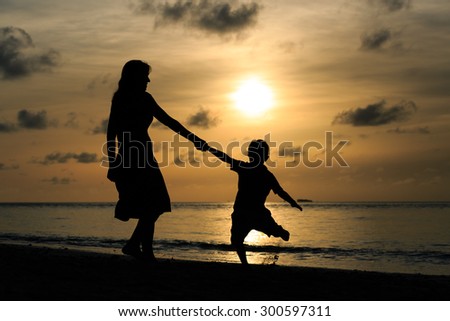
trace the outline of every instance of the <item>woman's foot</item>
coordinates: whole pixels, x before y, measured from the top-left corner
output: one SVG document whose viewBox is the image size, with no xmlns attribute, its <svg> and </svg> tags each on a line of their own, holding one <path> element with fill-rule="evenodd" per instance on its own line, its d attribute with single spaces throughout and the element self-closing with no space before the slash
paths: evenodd
<svg viewBox="0 0 450 321">
<path fill-rule="evenodd" d="M 142 251 L 142 257 L 141 255 L 142 260 L 146 263 L 153 264 L 157 264 L 158 261 L 154 255 L 153 251 L 149 252 L 144 251 L 143 253 Z"/>
<path fill-rule="evenodd" d="M 143 254 L 139 246 L 132 246 L 128 244 L 126 244 L 122 249 L 122 253 L 126 255 L 128 255 L 138 259 L 142 259 Z"/>
</svg>

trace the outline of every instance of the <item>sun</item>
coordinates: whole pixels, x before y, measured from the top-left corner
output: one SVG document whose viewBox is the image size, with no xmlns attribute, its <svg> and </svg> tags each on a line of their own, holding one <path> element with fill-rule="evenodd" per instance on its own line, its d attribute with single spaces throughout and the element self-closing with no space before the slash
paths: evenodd
<svg viewBox="0 0 450 321">
<path fill-rule="evenodd" d="M 259 116 L 264 114 L 268 110 L 273 107 L 273 95 L 272 90 L 258 78 L 254 77 L 246 80 L 242 82 L 237 90 L 231 96 L 232 100 L 233 100 L 237 109 L 249 116 Z"/>
</svg>

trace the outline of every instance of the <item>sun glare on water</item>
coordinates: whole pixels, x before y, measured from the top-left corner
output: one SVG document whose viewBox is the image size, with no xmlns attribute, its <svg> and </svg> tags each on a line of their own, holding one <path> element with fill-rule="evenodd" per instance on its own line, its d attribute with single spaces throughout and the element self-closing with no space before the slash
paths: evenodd
<svg viewBox="0 0 450 321">
<path fill-rule="evenodd" d="M 232 94 L 231 97 L 234 102 L 237 109 L 249 116 L 258 116 L 262 115 L 269 109 L 273 106 L 273 94 L 271 89 L 263 83 L 260 79 L 256 78 L 250 78 L 241 83 L 237 91 Z"/>
</svg>

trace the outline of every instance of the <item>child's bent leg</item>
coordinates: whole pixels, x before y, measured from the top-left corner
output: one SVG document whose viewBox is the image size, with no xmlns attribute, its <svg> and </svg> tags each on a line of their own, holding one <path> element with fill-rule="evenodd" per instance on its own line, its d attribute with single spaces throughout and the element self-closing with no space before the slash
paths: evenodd
<svg viewBox="0 0 450 321">
<path fill-rule="evenodd" d="M 283 226 L 277 224 L 271 215 L 267 215 L 261 221 L 260 230 L 259 228 L 257 229 L 263 232 L 269 236 L 279 237 L 283 239 L 284 241 L 288 241 L 290 238 L 290 233 L 282 227 Z"/>
<path fill-rule="evenodd" d="M 285 241 L 289 241 L 290 238 L 290 234 L 287 230 L 283 229 L 280 225 L 281 231 L 282 229 L 280 237 Z"/>
<path fill-rule="evenodd" d="M 288 231 L 287 231 L 280 225 L 274 220 L 269 210 L 268 210 L 261 216 L 260 220 L 256 229 L 264 233 L 268 236 L 280 237 L 285 241 L 289 241 L 290 235 Z"/>
<path fill-rule="evenodd" d="M 277 226 L 274 230 L 272 234 L 275 237 L 280 237 L 285 241 L 289 241 L 290 237 L 290 233 L 286 230 L 280 225 L 277 225 Z"/>
</svg>

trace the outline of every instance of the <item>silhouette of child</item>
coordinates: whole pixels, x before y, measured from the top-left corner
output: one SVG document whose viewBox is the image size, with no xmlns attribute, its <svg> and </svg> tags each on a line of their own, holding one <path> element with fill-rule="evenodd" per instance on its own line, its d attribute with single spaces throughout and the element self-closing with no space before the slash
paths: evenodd
<svg viewBox="0 0 450 321">
<path fill-rule="evenodd" d="M 265 207 L 265 202 L 267 197 L 271 190 L 294 207 L 302 210 L 301 206 L 286 192 L 282 188 L 275 177 L 267 168 L 264 164 L 269 157 L 269 145 L 264 141 L 259 139 L 251 142 L 248 148 L 248 152 L 249 162 L 242 161 L 234 159 L 228 155 L 208 145 L 207 150 L 221 160 L 231 165 L 231 170 L 235 171 L 238 175 L 238 190 L 233 208 L 231 234 L 231 243 L 235 248 L 242 264 L 248 265 L 244 244 L 244 239 L 252 229 L 260 231 L 264 233 L 268 236 L 281 237 L 284 241 L 288 241 L 290 236 L 289 232 L 275 222 L 271 214 L 270 210 Z"/>
</svg>

